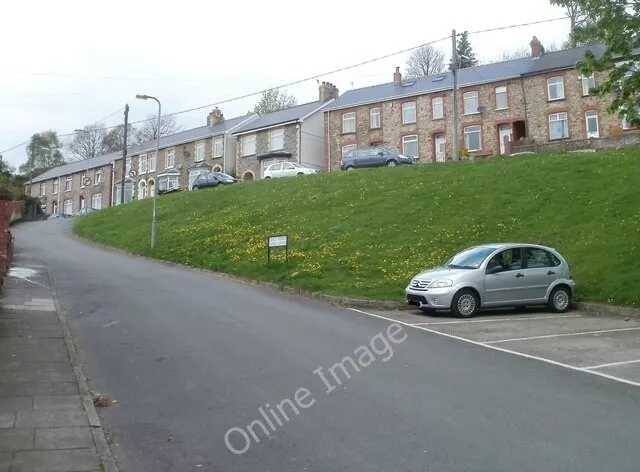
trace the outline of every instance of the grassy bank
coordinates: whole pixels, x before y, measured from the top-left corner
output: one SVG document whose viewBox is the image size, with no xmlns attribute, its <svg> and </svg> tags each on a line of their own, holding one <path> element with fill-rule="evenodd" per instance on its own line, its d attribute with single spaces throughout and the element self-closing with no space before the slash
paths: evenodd
<svg viewBox="0 0 640 472">
<path fill-rule="evenodd" d="M 393 300 L 402 299 L 404 287 L 411 276 L 424 268 L 440 264 L 456 251 L 475 244 L 500 241 L 521 241 L 548 244 L 563 253 L 571 265 L 580 290 L 579 299 L 628 305 L 640 305 L 640 264 L 636 263 L 640 252 L 640 150 L 627 150 L 603 153 L 526 156 L 471 162 L 326 173 L 314 176 L 241 183 L 230 187 L 166 195 L 158 197 L 158 240 L 154 252 L 149 249 L 151 205 L 150 199 L 104 210 L 79 220 L 73 230 L 80 236 L 138 253 L 195 266 L 337 295 Z M 275 251 L 271 265 L 266 263 L 266 237 L 277 234 L 290 235 L 289 264 L 284 263 L 284 251 Z"/>
</svg>

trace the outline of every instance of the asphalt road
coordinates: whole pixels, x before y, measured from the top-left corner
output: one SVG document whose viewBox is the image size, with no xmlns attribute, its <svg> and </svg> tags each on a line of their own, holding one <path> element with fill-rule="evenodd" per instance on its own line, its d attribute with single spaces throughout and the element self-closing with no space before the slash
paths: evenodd
<svg viewBox="0 0 640 472">
<path fill-rule="evenodd" d="M 246 471 L 339 471 L 566 472 L 637 471 L 640 460 L 640 388 L 404 327 L 407 339 L 392 346 L 392 358 L 379 337 L 361 367 L 348 380 L 337 370 L 344 383 L 330 392 L 315 371 L 320 366 L 333 387 L 337 383 L 326 370 L 348 354 L 357 360 L 375 335 L 388 332 L 388 321 L 191 271 L 131 257 L 79 243 L 68 236 L 68 221 L 48 221 L 15 226 L 17 261 L 38 261 L 52 268 L 58 294 L 67 313 L 93 389 L 115 395 L 120 405 L 103 410 L 103 422 L 113 435 L 113 451 L 123 472 Z M 301 406 L 297 415 L 285 404 L 290 419 L 269 429 L 269 437 L 254 423 L 257 441 L 249 435 L 248 451 L 234 455 L 225 444 L 225 433 L 235 426 L 247 433 L 247 424 L 263 418 L 258 408 L 294 398 L 300 388 Z M 246 446 L 241 432 L 234 430 L 230 443 L 239 450 Z"/>
</svg>

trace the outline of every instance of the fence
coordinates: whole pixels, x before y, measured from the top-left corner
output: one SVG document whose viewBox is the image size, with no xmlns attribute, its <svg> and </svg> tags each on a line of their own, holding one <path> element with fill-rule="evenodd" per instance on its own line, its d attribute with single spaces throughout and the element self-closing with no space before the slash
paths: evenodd
<svg viewBox="0 0 640 472">
<path fill-rule="evenodd" d="M 528 140 L 507 143 L 506 154 L 511 154 L 527 152 L 540 153 L 565 152 L 587 150 L 595 150 L 616 149 L 626 147 L 640 146 L 640 133 L 634 132 L 630 133 L 598 138 L 594 138 L 575 140 L 565 140 L 539 144 Z"/>
</svg>

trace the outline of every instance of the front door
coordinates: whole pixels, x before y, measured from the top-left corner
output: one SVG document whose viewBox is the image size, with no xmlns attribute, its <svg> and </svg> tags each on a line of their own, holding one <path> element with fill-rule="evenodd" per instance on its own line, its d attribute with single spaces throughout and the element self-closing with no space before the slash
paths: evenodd
<svg viewBox="0 0 640 472">
<path fill-rule="evenodd" d="M 526 298 L 526 283 L 521 248 L 514 248 L 502 251 L 493 257 L 488 263 L 485 272 L 485 304 L 490 305 L 499 305 L 522 300 Z"/>
<path fill-rule="evenodd" d="M 507 124 L 502 124 L 499 128 L 500 150 L 500 154 L 506 154 L 506 143 L 511 142 L 512 138 L 512 132 L 511 125 Z"/>
<path fill-rule="evenodd" d="M 442 133 L 435 136 L 435 146 L 436 162 L 446 162 L 446 153 L 445 149 L 446 143 L 445 137 Z"/>
</svg>

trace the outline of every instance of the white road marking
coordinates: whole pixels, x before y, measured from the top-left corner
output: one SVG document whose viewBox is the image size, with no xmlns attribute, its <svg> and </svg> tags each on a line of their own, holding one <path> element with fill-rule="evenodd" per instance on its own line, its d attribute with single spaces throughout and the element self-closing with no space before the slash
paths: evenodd
<svg viewBox="0 0 640 472">
<path fill-rule="evenodd" d="M 497 322 L 502 321 L 513 321 L 536 320 L 540 320 L 562 318 L 571 318 L 582 317 L 582 315 L 575 314 L 577 315 L 562 315 L 548 316 L 526 317 L 497 318 L 488 319 L 472 320 L 447 321 L 445 322 L 430 322 L 414 323 L 415 326 L 430 325 L 443 325 L 454 324 L 477 323 Z"/>
<path fill-rule="evenodd" d="M 109 327 L 119 323 L 121 321 L 117 320 L 112 322 L 111 322 L 104 325 L 103 324 L 103 328 Z"/>
<path fill-rule="evenodd" d="M 626 365 L 640 362 L 640 358 L 635 360 L 623 361 L 604 364 L 597 365 L 593 366 L 585 367 L 583 368 L 587 370 L 595 369 L 599 369 L 608 367 L 612 367 Z"/>
<path fill-rule="evenodd" d="M 485 344 L 492 344 L 508 342 L 521 341 L 562 337 L 576 336 L 585 335 L 600 334 L 614 332 L 620 332 L 636 330 L 640 330 L 640 327 L 630 327 L 628 328 L 623 328 L 603 330 L 589 331 L 556 334 L 535 336 L 527 337 L 504 339 L 502 340 L 486 341 Z"/>
<path fill-rule="evenodd" d="M 640 387 L 640 382 L 636 382 L 600 372 L 573 366 L 549 359 L 503 348 L 476 341 L 450 334 L 438 331 L 421 326 L 417 326 L 409 323 L 360 310 L 352 308 L 347 309 L 366 315 L 386 320 L 393 323 L 396 323 L 441 336 L 498 351 L 526 358 L 543 362 L 575 371 L 586 373 L 633 386 Z"/>
</svg>

